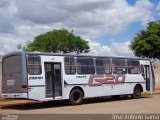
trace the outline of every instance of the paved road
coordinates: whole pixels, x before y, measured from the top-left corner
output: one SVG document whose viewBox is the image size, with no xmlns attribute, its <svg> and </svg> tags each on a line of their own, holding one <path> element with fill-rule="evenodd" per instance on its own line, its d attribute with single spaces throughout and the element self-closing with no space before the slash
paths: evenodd
<svg viewBox="0 0 160 120">
<path fill-rule="evenodd" d="M 23 105 L 8 107 L 1 109 L 0 108 L 0 113 L 7 113 L 30 114 L 105 114 L 128 113 L 133 113 L 137 114 L 146 113 L 156 113 L 160 114 L 160 94 L 156 94 L 158 95 L 147 96 L 149 97 L 144 97 L 139 99 L 121 98 L 118 100 L 113 99 L 109 98 L 98 98 L 89 100 L 85 100 L 83 104 L 82 105 L 74 106 L 70 105 L 68 102 L 69 101 L 57 101 L 48 103 L 32 104 L 27 105 Z"/>
</svg>

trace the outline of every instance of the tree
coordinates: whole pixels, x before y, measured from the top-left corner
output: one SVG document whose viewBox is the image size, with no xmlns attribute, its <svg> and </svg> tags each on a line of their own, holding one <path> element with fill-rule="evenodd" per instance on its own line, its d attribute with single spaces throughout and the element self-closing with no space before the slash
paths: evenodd
<svg viewBox="0 0 160 120">
<path fill-rule="evenodd" d="M 90 46 L 89 48 L 88 41 L 83 40 L 82 38 L 73 34 L 73 31 L 69 32 L 69 31 L 65 29 L 60 29 L 62 30 L 56 30 L 50 31 L 44 34 L 41 34 L 35 37 L 33 41 L 27 41 L 24 47 L 23 47 L 20 45 L 17 46 L 18 49 L 22 49 L 24 51 L 31 51 L 48 52 L 52 52 L 57 53 L 61 52 L 65 53 L 74 52 L 78 53 L 89 52 Z"/>
<path fill-rule="evenodd" d="M 160 21 L 155 21 L 157 22 L 152 22 L 148 23 L 148 25 L 146 29 L 147 30 L 142 30 L 134 37 L 133 41 L 131 41 L 130 47 L 132 51 L 133 51 L 136 56 L 140 57 L 144 57 L 156 59 L 160 59 Z"/>
</svg>

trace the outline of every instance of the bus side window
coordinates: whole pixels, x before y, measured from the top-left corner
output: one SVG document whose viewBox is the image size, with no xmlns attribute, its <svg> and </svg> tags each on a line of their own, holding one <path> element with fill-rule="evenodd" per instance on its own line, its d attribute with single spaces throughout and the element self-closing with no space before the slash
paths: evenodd
<svg viewBox="0 0 160 120">
<path fill-rule="evenodd" d="M 141 72 L 143 77 L 145 77 L 144 71 L 144 67 L 145 66 L 141 65 Z"/>
<path fill-rule="evenodd" d="M 140 65 L 139 61 L 135 60 L 127 60 L 128 72 L 128 74 L 140 74 Z"/>
<path fill-rule="evenodd" d="M 95 69 L 94 62 L 93 58 L 89 58 L 77 57 L 77 73 L 80 74 L 95 74 Z"/>
<path fill-rule="evenodd" d="M 124 59 L 112 59 L 112 64 L 113 74 L 126 74 L 127 73 L 126 60 Z"/>
<path fill-rule="evenodd" d="M 65 57 L 64 60 L 65 58 L 64 62 L 65 60 L 65 73 L 68 74 L 76 74 L 76 69 L 75 62 L 75 58 L 73 57 Z"/>
<path fill-rule="evenodd" d="M 107 58 L 106 59 L 102 58 L 96 58 L 96 74 L 112 74 L 111 64 L 111 60 Z"/>
<path fill-rule="evenodd" d="M 28 71 L 27 69 L 28 73 L 28 74 L 33 75 L 40 75 L 42 73 L 41 68 L 41 62 L 39 61 L 41 61 L 39 56 L 28 56 L 27 59 L 28 60 L 27 63 L 27 67 Z"/>
</svg>

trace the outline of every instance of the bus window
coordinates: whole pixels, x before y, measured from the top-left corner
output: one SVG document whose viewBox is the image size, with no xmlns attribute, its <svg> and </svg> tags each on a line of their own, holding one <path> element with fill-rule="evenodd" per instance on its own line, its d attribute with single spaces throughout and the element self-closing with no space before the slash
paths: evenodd
<svg viewBox="0 0 160 120">
<path fill-rule="evenodd" d="M 80 74 L 95 74 L 95 70 L 94 63 L 92 58 L 85 58 L 77 57 L 77 73 Z"/>
<path fill-rule="evenodd" d="M 76 69 L 75 62 L 75 58 L 73 57 L 66 57 L 65 60 L 65 73 L 68 74 L 76 74 Z"/>
<path fill-rule="evenodd" d="M 112 59 L 112 64 L 113 74 L 126 74 L 127 73 L 126 64 L 126 60 L 124 59 Z"/>
<path fill-rule="evenodd" d="M 128 68 L 128 73 L 131 74 L 140 74 L 140 65 L 139 61 L 132 60 L 128 60 L 127 62 Z"/>
<path fill-rule="evenodd" d="M 8 57 L 3 60 L 3 65 L 4 63 L 3 68 L 3 74 L 12 73 L 20 73 L 21 71 L 21 66 L 22 68 L 21 63 L 21 56 L 19 55 L 14 55 L 9 57 Z"/>
<path fill-rule="evenodd" d="M 112 70 L 111 72 L 111 64 L 110 59 L 104 59 L 96 58 L 96 73 L 99 74 L 111 74 Z"/>
<path fill-rule="evenodd" d="M 143 77 L 145 77 L 144 72 L 144 67 L 145 66 L 141 65 L 141 73 Z"/>
<path fill-rule="evenodd" d="M 41 68 L 40 57 L 38 56 L 28 56 L 27 61 L 28 59 L 27 66 L 28 70 L 28 74 L 33 75 L 40 75 L 41 73 Z"/>
</svg>

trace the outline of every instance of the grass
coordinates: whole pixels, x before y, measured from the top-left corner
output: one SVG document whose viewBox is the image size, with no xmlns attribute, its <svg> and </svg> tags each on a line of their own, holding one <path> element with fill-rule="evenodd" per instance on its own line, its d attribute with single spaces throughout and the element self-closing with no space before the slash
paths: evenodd
<svg viewBox="0 0 160 120">
<path fill-rule="evenodd" d="M 147 97 L 153 95 L 149 92 L 143 92 L 142 95 L 142 97 Z"/>
<path fill-rule="evenodd" d="M 3 102 L 8 101 L 6 99 L 2 98 L 0 98 L 0 102 Z"/>
<path fill-rule="evenodd" d="M 7 102 L 13 100 L 11 99 L 0 98 L 0 102 Z"/>
</svg>

